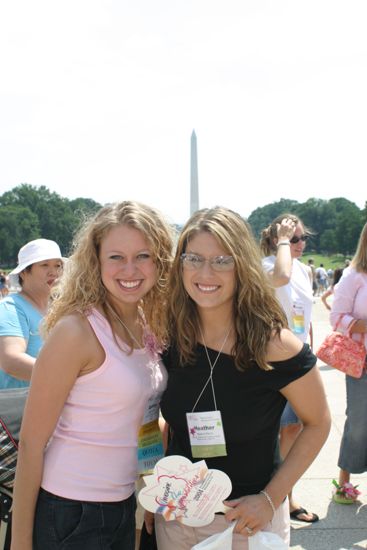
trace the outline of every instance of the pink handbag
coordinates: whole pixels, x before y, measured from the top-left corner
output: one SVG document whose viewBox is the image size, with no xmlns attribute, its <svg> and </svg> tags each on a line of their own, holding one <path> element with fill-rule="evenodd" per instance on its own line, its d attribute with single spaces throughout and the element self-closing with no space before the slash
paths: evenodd
<svg viewBox="0 0 367 550">
<path fill-rule="evenodd" d="M 326 364 L 331 366 L 350 376 L 357 378 L 361 378 L 366 362 L 366 350 L 363 341 L 354 340 L 349 333 L 352 323 L 347 334 L 342 334 L 336 331 L 342 317 L 342 315 L 339 319 L 334 331 L 329 335 L 325 339 L 317 351 L 315 355 Z"/>
</svg>

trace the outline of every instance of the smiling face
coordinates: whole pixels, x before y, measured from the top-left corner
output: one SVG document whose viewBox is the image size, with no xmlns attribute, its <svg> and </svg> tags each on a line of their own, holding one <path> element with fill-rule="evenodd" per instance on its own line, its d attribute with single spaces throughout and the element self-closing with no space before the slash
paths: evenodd
<svg viewBox="0 0 367 550">
<path fill-rule="evenodd" d="M 184 263 L 182 268 L 184 288 L 191 298 L 196 303 L 198 310 L 211 308 L 212 312 L 217 312 L 222 315 L 231 313 L 236 284 L 235 267 L 229 271 L 215 271 L 207 260 L 199 269 L 195 270 L 188 269 Z M 213 235 L 205 231 L 203 231 L 194 236 L 188 243 L 185 252 L 187 254 L 195 254 L 208 260 L 215 257 L 228 255 L 228 253 Z"/>
<path fill-rule="evenodd" d="M 101 241 L 99 256 L 102 281 L 107 291 L 110 302 L 119 310 L 123 311 L 124 307 L 136 307 L 139 301 L 149 292 L 156 282 L 157 278 L 157 269 L 153 259 L 151 248 L 141 231 L 127 225 L 120 225 L 111 229 Z"/>
</svg>

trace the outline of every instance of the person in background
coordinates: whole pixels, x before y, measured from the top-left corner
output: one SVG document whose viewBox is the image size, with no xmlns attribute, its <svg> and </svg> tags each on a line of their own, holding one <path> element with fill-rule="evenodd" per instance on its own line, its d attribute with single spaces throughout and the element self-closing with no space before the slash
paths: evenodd
<svg viewBox="0 0 367 550">
<path fill-rule="evenodd" d="M 74 248 L 45 320 L 48 336 L 36 362 L 21 429 L 19 455 L 15 481 L 12 550 L 135 550 L 135 482 L 137 475 L 137 450 L 138 432 L 150 400 L 157 401 L 166 384 L 167 375 L 158 354 L 166 338 L 165 305 L 168 274 L 171 262 L 172 242 L 171 229 L 157 211 L 140 203 L 127 201 L 105 206 L 82 227 L 75 239 Z"/>
<path fill-rule="evenodd" d="M 318 288 L 318 294 L 320 297 L 322 293 L 327 289 L 328 285 L 328 276 L 323 264 L 322 262 L 318 268 L 316 268 L 316 277 Z"/>
<path fill-rule="evenodd" d="M 161 402 L 162 413 L 170 428 L 168 455 L 180 455 L 194 461 L 204 458 L 209 469 L 218 469 L 226 473 L 232 481 L 232 492 L 225 504 L 231 509 L 224 515 L 216 514 L 213 522 L 204 527 L 188 527 L 177 521 L 167 521 L 158 513 L 155 518 L 156 532 L 159 550 L 189 550 L 196 543 L 227 528 L 232 521 L 237 521 L 234 531 L 233 550 L 247 550 L 248 537 L 263 529 L 275 532 L 285 541 L 289 541 L 289 513 L 287 493 L 316 456 L 327 436 L 330 424 L 328 409 L 319 373 L 314 367 L 316 359 L 307 344 L 303 344 L 287 329 L 284 312 L 275 297 L 273 288 L 262 268 L 259 250 L 248 225 L 239 214 L 222 207 L 197 211 L 187 222 L 179 238 L 171 275 L 169 320 L 170 334 L 170 347 L 163 356 L 168 372 L 168 385 Z M 304 424 L 304 429 L 287 459 L 280 465 L 278 450 L 279 421 L 287 398 L 292 403 Z M 211 439 L 210 452 L 203 455 L 195 445 L 195 425 L 200 419 L 215 429 L 215 443 Z"/>
<path fill-rule="evenodd" d="M 8 287 L 7 276 L 5 272 L 4 271 L 0 271 L 0 298 L 2 298 L 8 295 L 9 291 Z"/>
<path fill-rule="evenodd" d="M 310 271 L 299 259 L 303 254 L 309 234 L 302 221 L 295 215 L 285 213 L 274 219 L 269 226 L 262 231 L 260 246 L 264 256 L 263 267 L 275 289 L 276 295 L 287 317 L 288 324 L 293 333 L 301 342 L 306 342 L 310 338 L 312 348 L 312 336 L 311 313 L 313 301 L 312 284 L 312 275 Z M 281 457 L 286 458 L 302 430 L 302 422 L 288 402 L 281 418 L 280 439 L 280 445 Z M 320 518 L 314 513 L 310 513 L 295 500 L 292 491 L 289 495 L 291 518 L 302 522 L 315 522 Z"/>
<path fill-rule="evenodd" d="M 42 338 L 40 334 L 40 324 L 47 310 L 51 289 L 62 272 L 63 260 L 59 246 L 55 241 L 44 239 L 37 239 L 27 243 L 19 250 L 17 267 L 9 275 L 18 279 L 19 292 L 10 294 L 0 301 L 0 389 L 23 387 L 28 386 L 35 361 L 42 344 Z"/>
<path fill-rule="evenodd" d="M 342 276 L 334 291 L 334 297 L 331 309 L 330 318 L 331 325 L 346 333 L 351 334 L 353 339 L 363 341 L 367 351 L 367 224 L 365 224 L 361 232 L 356 252 L 348 268 L 344 268 Z M 339 478 L 339 486 L 349 488 L 350 474 L 359 474 L 367 471 L 367 373 L 366 368 L 360 379 L 346 375 L 346 394 L 347 398 L 346 419 L 341 444 L 338 465 L 340 469 Z M 357 499 L 357 493 L 353 493 L 353 499 Z"/>
<path fill-rule="evenodd" d="M 328 310 L 331 310 L 331 307 L 328 302 L 328 298 L 334 293 L 334 288 L 335 286 L 339 281 L 341 277 L 343 272 L 343 268 L 336 268 L 333 272 L 333 278 L 331 284 L 327 290 L 322 294 L 321 299 L 321 300 L 325 306 Z"/>
</svg>

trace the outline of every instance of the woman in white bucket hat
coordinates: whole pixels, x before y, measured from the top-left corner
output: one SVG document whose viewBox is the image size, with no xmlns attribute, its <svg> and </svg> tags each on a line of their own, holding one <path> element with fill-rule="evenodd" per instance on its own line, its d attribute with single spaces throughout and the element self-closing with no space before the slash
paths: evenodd
<svg viewBox="0 0 367 550">
<path fill-rule="evenodd" d="M 37 239 L 27 243 L 18 252 L 18 266 L 9 274 L 12 281 L 15 281 L 20 288 L 19 292 L 10 294 L 0 302 L 0 389 L 28 386 L 34 363 L 42 344 L 42 340 L 39 331 L 39 326 L 47 310 L 51 288 L 60 274 L 63 264 L 63 260 L 59 246 L 55 241 L 46 239 Z"/>
</svg>

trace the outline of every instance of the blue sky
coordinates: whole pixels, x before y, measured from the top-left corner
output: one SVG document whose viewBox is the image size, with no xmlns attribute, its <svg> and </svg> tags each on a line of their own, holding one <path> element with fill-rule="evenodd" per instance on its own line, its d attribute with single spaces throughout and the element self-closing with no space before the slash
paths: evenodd
<svg viewBox="0 0 367 550">
<path fill-rule="evenodd" d="M 0 23 L 0 193 L 22 183 L 45 186 L 67 198 L 90 197 L 102 203 L 125 199 L 144 201 L 162 210 L 172 221 L 181 222 L 189 216 L 190 136 L 194 127 L 198 138 L 200 201 L 201 207 L 223 204 L 247 217 L 255 208 L 286 197 L 302 202 L 311 197 L 326 199 L 344 196 L 363 208 L 366 197 L 367 165 L 367 42 L 366 38 L 367 4 L 364 0 L 334 1 L 194 0 L 62 0 L 20 0 L 2 4 Z"/>
</svg>

